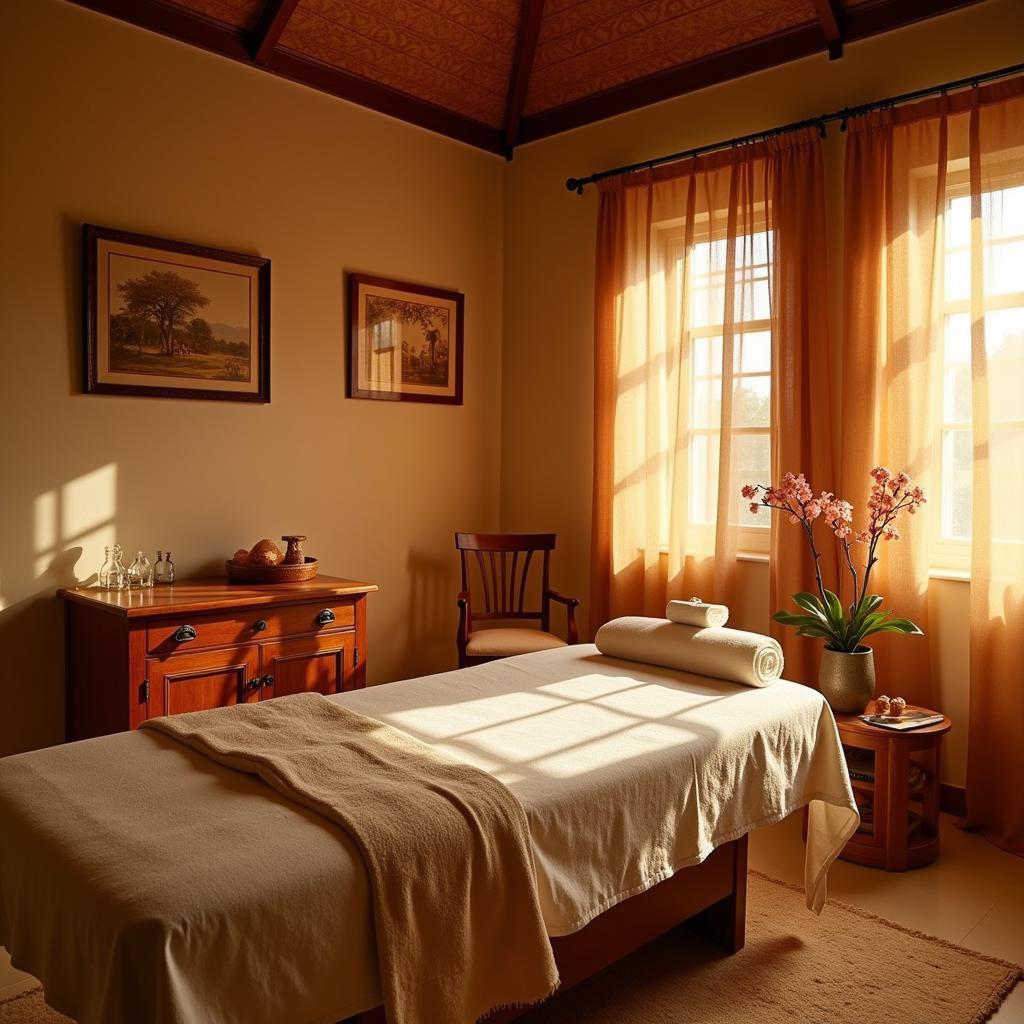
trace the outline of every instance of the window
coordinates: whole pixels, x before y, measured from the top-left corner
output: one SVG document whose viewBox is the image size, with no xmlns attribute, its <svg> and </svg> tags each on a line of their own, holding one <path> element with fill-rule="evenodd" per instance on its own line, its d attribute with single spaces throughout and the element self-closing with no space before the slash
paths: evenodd
<svg viewBox="0 0 1024 1024">
<path fill-rule="evenodd" d="M 735 243 L 735 289 L 732 297 L 734 329 L 731 358 L 723 375 L 724 328 L 728 247 L 725 237 L 711 237 L 709 231 L 689 248 L 689 295 L 683 296 L 684 282 L 683 239 L 677 235 L 674 241 L 674 282 L 686 320 L 677 334 L 686 350 L 680 353 L 688 380 L 687 465 L 688 518 L 691 526 L 713 528 L 717 515 L 719 458 L 723 386 L 732 388 L 732 426 L 733 438 L 730 495 L 734 495 L 731 522 L 740 528 L 739 550 L 756 554 L 767 553 L 770 519 L 753 515 L 739 493 L 744 483 L 770 481 L 771 322 L 770 317 L 770 282 L 772 238 L 766 230 L 738 236 Z M 668 498 L 662 535 L 668 538 Z"/>
<path fill-rule="evenodd" d="M 981 215 L 983 246 L 983 308 L 990 432 L 990 460 L 993 489 L 1000 491 L 992 503 L 992 535 L 997 541 L 1024 542 L 1024 424 L 1024 395 L 1020 392 L 1024 376 L 1024 186 L 1017 185 L 982 193 Z M 972 424 L 973 408 L 971 310 L 971 200 L 966 182 L 958 179 L 950 188 L 946 204 L 943 305 L 942 411 L 939 439 L 940 499 L 931 509 L 935 564 L 948 568 L 969 569 L 972 526 L 973 451 Z"/>
</svg>

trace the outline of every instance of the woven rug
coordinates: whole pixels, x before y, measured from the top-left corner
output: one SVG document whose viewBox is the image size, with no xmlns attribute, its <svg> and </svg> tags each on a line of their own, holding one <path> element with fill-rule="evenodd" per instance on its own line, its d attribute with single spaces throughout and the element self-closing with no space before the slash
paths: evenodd
<svg viewBox="0 0 1024 1024">
<path fill-rule="evenodd" d="M 752 872 L 749 881 L 747 946 L 732 958 L 680 928 L 521 1019 L 523 1024 L 774 1024 L 800 1021 L 809 1024 L 983 1024 L 996 1010 L 1022 974 L 1019 967 L 907 929 L 851 907 L 832 901 L 818 919 L 805 909 L 801 891 Z M 0 1004 L 0 1024 L 68 1024 L 68 1019 L 46 1007 L 39 988 Z"/>
</svg>

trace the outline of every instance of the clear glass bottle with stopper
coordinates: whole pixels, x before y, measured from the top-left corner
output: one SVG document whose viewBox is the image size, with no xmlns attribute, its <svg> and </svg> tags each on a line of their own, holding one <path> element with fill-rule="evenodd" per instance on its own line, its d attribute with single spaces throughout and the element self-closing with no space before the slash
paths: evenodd
<svg viewBox="0 0 1024 1024">
<path fill-rule="evenodd" d="M 145 589 L 152 588 L 154 584 L 154 569 L 153 565 L 143 551 L 141 566 L 141 587 Z"/>
<path fill-rule="evenodd" d="M 101 589 L 107 590 L 116 589 L 116 575 L 111 558 L 111 550 L 110 546 L 105 546 L 104 550 L 105 552 L 104 561 L 98 575 L 98 584 Z"/>
<path fill-rule="evenodd" d="M 158 549 L 157 554 L 157 560 L 154 569 L 154 584 L 161 584 L 163 581 L 164 567 L 165 567 L 163 551 Z"/>
<path fill-rule="evenodd" d="M 165 556 L 165 570 L 163 583 L 167 584 L 173 584 L 175 577 L 175 570 L 170 551 L 168 550 Z"/>
<path fill-rule="evenodd" d="M 120 544 L 115 543 L 112 548 L 113 558 L 113 564 L 111 580 L 111 587 L 118 590 L 123 590 L 127 588 L 127 582 L 128 574 L 123 562 L 123 550 Z"/>
<path fill-rule="evenodd" d="M 127 581 L 128 589 L 139 589 L 142 587 L 143 569 L 143 551 L 138 550 L 136 557 L 127 570 Z"/>
</svg>

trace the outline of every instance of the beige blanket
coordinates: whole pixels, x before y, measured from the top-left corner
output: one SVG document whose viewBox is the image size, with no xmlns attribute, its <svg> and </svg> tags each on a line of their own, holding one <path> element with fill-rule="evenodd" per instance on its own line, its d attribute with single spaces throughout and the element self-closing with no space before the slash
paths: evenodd
<svg viewBox="0 0 1024 1024">
<path fill-rule="evenodd" d="M 381 984 L 389 1020 L 401 1024 L 470 1024 L 496 1007 L 529 1004 L 547 998 L 558 984 L 558 974 L 538 906 L 528 826 L 523 809 L 509 790 L 489 774 L 442 754 L 405 733 L 334 704 L 318 694 L 302 694 L 259 704 L 154 719 L 144 723 L 225 765 L 258 776 L 280 792 L 338 823 L 355 841 L 365 861 L 371 886 Z"/>
</svg>

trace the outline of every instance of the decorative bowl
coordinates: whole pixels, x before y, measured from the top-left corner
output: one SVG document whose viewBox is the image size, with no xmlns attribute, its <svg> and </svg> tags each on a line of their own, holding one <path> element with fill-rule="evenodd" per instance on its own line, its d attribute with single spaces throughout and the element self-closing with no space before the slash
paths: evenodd
<svg viewBox="0 0 1024 1024">
<path fill-rule="evenodd" d="M 230 581 L 257 584 L 281 584 L 307 581 L 316 577 L 318 573 L 318 562 L 316 558 L 307 556 L 303 564 L 282 564 L 271 566 L 238 563 L 233 560 L 227 560 L 225 564 L 227 575 Z"/>
</svg>

